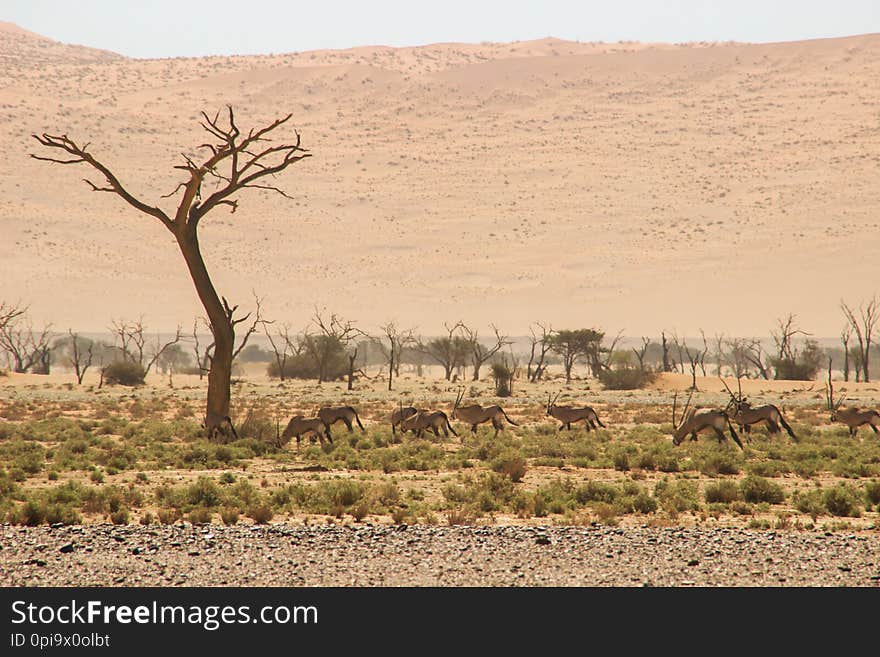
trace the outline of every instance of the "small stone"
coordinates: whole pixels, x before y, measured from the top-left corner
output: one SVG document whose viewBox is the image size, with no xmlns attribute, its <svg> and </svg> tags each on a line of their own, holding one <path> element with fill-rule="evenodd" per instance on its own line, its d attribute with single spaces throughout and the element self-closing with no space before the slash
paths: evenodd
<svg viewBox="0 0 880 657">
<path fill-rule="evenodd" d="M 74 547 L 73 543 L 68 543 L 64 545 L 62 545 L 58 550 L 62 553 L 70 553 L 74 551 Z"/>
<path fill-rule="evenodd" d="M 692 559 L 687 562 L 688 567 L 698 566 L 701 562 L 697 559 Z"/>
<path fill-rule="evenodd" d="M 541 545 L 546 545 L 551 544 L 551 540 L 548 536 L 544 535 L 538 535 L 535 540 L 535 543 Z"/>
</svg>

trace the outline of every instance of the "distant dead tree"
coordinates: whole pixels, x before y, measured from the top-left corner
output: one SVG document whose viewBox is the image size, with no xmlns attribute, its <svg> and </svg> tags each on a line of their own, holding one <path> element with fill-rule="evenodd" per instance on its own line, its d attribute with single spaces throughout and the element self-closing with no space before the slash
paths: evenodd
<svg viewBox="0 0 880 657">
<path fill-rule="evenodd" d="M 7 357 L 14 372 L 23 373 L 30 371 L 34 373 L 49 374 L 49 364 L 51 332 L 51 324 L 46 324 L 41 330 L 35 330 L 31 321 L 26 314 L 27 308 L 23 309 L 16 307 L 9 309 L 0 304 L 0 350 L 7 352 Z"/>
<path fill-rule="evenodd" d="M 714 352 L 716 369 L 715 376 L 722 376 L 722 369 L 725 357 L 723 343 L 724 345 L 724 334 L 716 334 L 714 336 Z"/>
<path fill-rule="evenodd" d="M 698 391 L 696 380 L 696 375 L 698 367 L 705 373 L 704 362 L 708 350 L 708 346 L 704 338 L 703 343 L 703 349 L 688 346 L 685 339 L 679 340 L 676 334 L 673 338 L 682 362 L 682 369 L 684 369 L 684 359 L 687 360 L 692 378 L 691 391 Z"/>
<path fill-rule="evenodd" d="M 276 330 L 274 335 L 268 328 L 272 321 L 263 321 L 263 330 L 269 342 L 275 358 L 275 362 L 280 380 L 284 382 L 286 375 L 286 371 L 288 359 L 299 355 L 304 348 L 304 341 L 299 339 L 295 336 L 291 339 L 289 324 L 285 323 L 282 327 Z"/>
<path fill-rule="evenodd" d="M 530 326 L 530 334 L 529 338 L 530 348 L 530 354 L 527 366 L 527 378 L 532 384 L 540 381 L 546 367 L 545 362 L 546 356 L 551 349 L 551 342 L 550 337 L 554 331 L 551 326 L 545 326 L 538 322 Z M 536 330 L 536 326 L 541 331 L 539 336 Z"/>
<path fill-rule="evenodd" d="M 66 346 L 66 359 L 69 366 L 73 368 L 75 373 L 78 385 L 81 385 L 86 372 L 92 364 L 94 354 L 95 346 L 93 341 L 81 337 L 70 329 L 68 330 L 69 338 Z"/>
<path fill-rule="evenodd" d="M 219 206 L 228 206 L 234 214 L 238 207 L 237 193 L 247 189 L 267 190 L 291 198 L 279 188 L 264 182 L 310 155 L 301 146 L 300 133 L 294 130 L 295 139 L 291 143 L 272 141 L 273 132 L 290 121 L 290 114 L 242 134 L 236 123 L 232 106 L 228 106 L 226 120 L 221 121 L 219 112 L 212 117 L 202 111 L 201 127 L 209 134 L 209 141 L 196 148 L 207 152 L 199 161 L 188 155 L 183 155 L 183 163 L 174 167 L 185 172 L 186 177 L 166 198 L 181 194 L 172 213 L 136 198 L 110 169 L 90 152 L 88 143 L 81 145 L 66 135 L 32 135 L 41 146 L 64 154 L 56 157 L 30 155 L 36 159 L 64 165 L 85 164 L 101 175 L 106 182 L 98 184 L 85 180 L 93 191 L 115 194 L 138 211 L 155 218 L 174 236 L 207 315 L 214 341 L 214 347 L 208 379 L 205 425 L 209 435 L 214 435 L 216 427 L 228 422 L 230 408 L 232 363 L 235 346 L 235 326 L 243 320 L 234 318 L 235 308 L 218 294 L 203 259 L 198 238 L 198 226 L 203 217 Z M 213 190 L 202 191 L 206 178 L 214 182 Z"/>
<path fill-rule="evenodd" d="M 472 370 L 472 381 L 478 381 L 481 367 L 485 362 L 489 360 L 505 346 L 513 343 L 505 336 L 501 335 L 498 329 L 493 325 L 490 326 L 494 333 L 493 343 L 488 347 L 480 342 L 478 331 L 469 327 L 463 323 L 460 323 L 461 336 L 464 340 L 467 346 L 468 356 Z"/>
<path fill-rule="evenodd" d="M 748 377 L 750 369 L 748 355 L 750 347 L 750 341 L 744 338 L 733 338 L 724 340 L 727 347 L 726 359 L 728 365 L 737 379 L 744 377 Z"/>
<path fill-rule="evenodd" d="M 849 382 L 850 372 L 850 349 L 849 344 L 852 338 L 852 333 L 853 329 L 851 323 L 847 323 L 841 332 L 841 341 L 843 345 L 844 359 L 843 373 L 845 382 Z"/>
<path fill-rule="evenodd" d="M 28 308 L 23 308 L 16 304 L 11 304 L 7 302 L 0 302 L 0 331 L 8 324 L 17 318 L 25 314 Z"/>
<path fill-rule="evenodd" d="M 645 371 L 645 358 L 651 342 L 650 338 L 642 336 L 642 344 L 639 348 L 633 347 L 632 349 L 638 362 L 639 371 Z"/>
<path fill-rule="evenodd" d="M 134 363 L 142 367 L 145 375 L 149 373 L 153 366 L 171 346 L 179 343 L 182 337 L 182 328 L 178 326 L 173 337 L 166 342 L 162 343 L 158 334 L 156 336 L 156 341 L 148 355 L 146 351 L 147 339 L 142 317 L 137 320 L 130 321 L 121 319 L 112 321 L 111 330 L 115 335 L 124 360 Z"/>
<path fill-rule="evenodd" d="M 388 378 L 388 390 L 392 391 L 392 381 L 395 376 L 399 377 L 399 371 L 403 350 L 414 346 L 416 342 L 414 335 L 414 329 L 401 330 L 393 320 L 384 325 L 380 327 L 384 338 L 388 343 L 387 350 L 383 342 L 379 341 L 379 345 L 388 362 L 389 371 Z"/>
<path fill-rule="evenodd" d="M 861 303 L 857 309 L 850 306 L 841 300 L 840 304 L 846 320 L 856 335 L 864 382 L 870 382 L 869 367 L 870 354 L 874 331 L 880 314 L 880 308 L 875 294 L 870 301 Z"/>
<path fill-rule="evenodd" d="M 663 372 L 669 372 L 674 371 L 669 357 L 669 347 L 665 332 L 661 332 L 662 363 Z"/>
<path fill-rule="evenodd" d="M 758 339 L 752 339 L 746 343 L 745 351 L 743 353 L 744 358 L 752 365 L 756 368 L 761 377 L 768 381 L 771 378 L 769 368 L 765 361 L 766 357 L 763 347 Z"/>
</svg>

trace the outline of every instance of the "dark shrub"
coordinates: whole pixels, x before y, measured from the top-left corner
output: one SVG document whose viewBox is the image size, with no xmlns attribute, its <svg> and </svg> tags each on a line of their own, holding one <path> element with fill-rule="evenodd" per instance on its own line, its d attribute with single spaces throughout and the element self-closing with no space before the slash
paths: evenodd
<svg viewBox="0 0 880 657">
<path fill-rule="evenodd" d="M 654 372 L 633 368 L 623 368 L 621 369 L 606 369 L 602 370 L 598 373 L 598 377 L 603 386 L 607 390 L 627 390 L 640 389 L 654 382 L 657 376 Z"/>
<path fill-rule="evenodd" d="M 143 367 L 137 363 L 126 361 L 115 361 L 104 367 L 104 382 L 109 385 L 115 385 L 134 386 L 144 384 L 146 373 Z"/>
<path fill-rule="evenodd" d="M 753 475 L 748 475 L 740 484 L 740 490 L 745 501 L 752 503 L 766 502 L 772 504 L 778 504 L 784 501 L 785 497 L 783 489 L 777 484 L 765 478 Z"/>
</svg>

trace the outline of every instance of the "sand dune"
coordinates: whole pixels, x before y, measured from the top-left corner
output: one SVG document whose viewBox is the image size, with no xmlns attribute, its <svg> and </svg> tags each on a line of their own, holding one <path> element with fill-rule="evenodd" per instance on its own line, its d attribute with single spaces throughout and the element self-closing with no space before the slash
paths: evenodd
<svg viewBox="0 0 880 657">
<path fill-rule="evenodd" d="M 535 319 L 561 327 L 594 325 L 635 334 L 718 332 L 765 335 L 778 317 L 793 311 L 813 334 L 835 336 L 842 324 L 840 297 L 856 303 L 877 291 L 880 120 L 880 35 L 773 44 L 695 44 L 575 43 L 552 39 L 504 44 L 438 44 L 414 48 L 377 47 L 258 56 L 133 60 L 109 52 L 59 44 L 6 23 L 0 25 L 0 222 L 0 299 L 27 302 L 35 319 L 85 330 L 104 330 L 111 318 L 144 316 L 151 329 L 191 323 L 200 308 L 175 246 L 159 223 L 130 209 L 115 197 L 88 191 L 85 168 L 52 166 L 27 157 L 38 148 L 31 133 L 68 133 L 112 167 L 132 192 L 153 204 L 177 185 L 180 156 L 203 142 L 197 114 L 233 104 L 244 128 L 290 113 L 313 155 L 276 180 L 295 200 L 260 191 L 244 196 L 236 215 L 215 211 L 202 224 L 202 247 L 221 293 L 246 307 L 255 289 L 272 317 L 303 327 L 317 304 L 372 327 L 394 318 L 427 334 L 458 318 L 521 335 Z"/>
</svg>

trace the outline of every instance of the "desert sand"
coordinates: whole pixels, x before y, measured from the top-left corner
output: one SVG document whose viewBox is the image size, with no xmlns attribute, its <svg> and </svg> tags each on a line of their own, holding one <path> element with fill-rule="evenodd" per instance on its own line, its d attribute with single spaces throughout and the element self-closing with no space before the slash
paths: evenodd
<svg viewBox="0 0 880 657">
<path fill-rule="evenodd" d="M 263 297 L 268 316 L 303 327 L 316 305 L 349 317 L 368 330 L 390 319 L 432 335 L 447 321 L 494 322 L 507 334 L 524 334 L 531 321 L 542 320 L 557 328 L 593 325 L 632 335 L 656 335 L 662 330 L 765 336 L 777 318 L 792 311 L 812 334 L 835 337 L 841 328 L 840 298 L 855 304 L 877 292 L 880 131 L 880 35 L 772 44 L 708 43 L 669 44 L 581 43 L 556 40 L 284 53 L 260 56 L 135 60 L 104 51 L 57 43 L 6 23 L 0 29 L 0 299 L 27 304 L 35 321 L 86 331 L 105 331 L 112 318 L 142 316 L 151 329 L 170 329 L 203 314 L 173 241 L 157 221 L 134 211 L 113 195 L 93 193 L 81 179 L 97 178 L 83 167 L 51 165 L 28 157 L 40 149 L 32 133 L 66 134 L 89 146 L 139 198 L 165 206 L 182 173 L 172 168 L 205 140 L 198 116 L 233 104 L 243 130 L 289 113 L 312 155 L 275 180 L 294 200 L 259 190 L 243 196 L 234 216 L 221 207 L 202 222 L 201 243 L 217 286 L 231 301 L 249 306 L 252 290 Z"/>
</svg>

